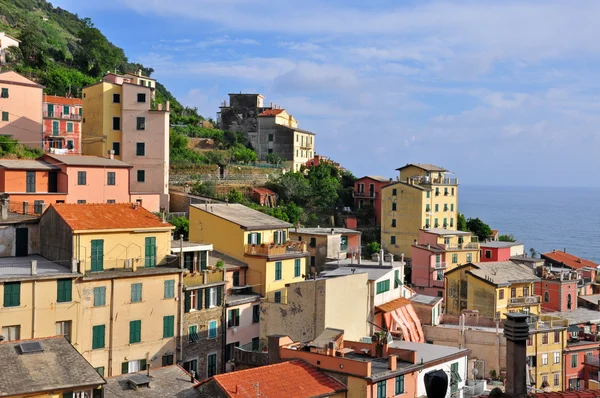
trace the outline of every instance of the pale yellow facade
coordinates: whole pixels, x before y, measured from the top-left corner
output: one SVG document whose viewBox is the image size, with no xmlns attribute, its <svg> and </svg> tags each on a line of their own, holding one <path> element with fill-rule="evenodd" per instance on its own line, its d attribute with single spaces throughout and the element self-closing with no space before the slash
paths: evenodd
<svg viewBox="0 0 600 398">
<path fill-rule="evenodd" d="M 416 167 L 411 166 L 402 169 L 399 181 L 383 187 L 381 193 L 381 220 L 381 244 L 385 250 L 397 255 L 404 253 L 409 258 L 411 251 L 411 246 L 419 236 L 419 230 L 423 228 L 442 228 L 450 230 L 456 230 L 457 224 L 458 202 L 458 184 L 456 179 L 450 179 L 446 177 L 445 172 L 433 173 L 426 172 Z"/>
<path fill-rule="evenodd" d="M 299 281 L 307 273 L 306 264 L 306 259 L 309 254 L 306 250 L 306 244 L 302 242 L 293 242 L 299 249 L 291 252 L 284 248 L 280 249 L 283 254 L 270 248 L 274 243 L 275 233 L 285 233 L 286 241 L 289 236 L 288 227 L 261 229 L 246 229 L 236 223 L 211 213 L 210 205 L 206 208 L 199 205 L 199 207 L 190 206 L 189 240 L 194 242 L 209 243 L 218 251 L 248 264 L 250 270 L 246 273 L 247 283 L 253 286 L 254 291 L 264 296 L 271 297 L 275 291 L 282 291 L 287 283 Z M 300 273 L 296 277 L 296 261 L 300 262 Z M 280 278 L 276 278 L 276 270 L 278 266 L 281 270 Z M 257 242 L 254 246 L 248 242 Z M 281 292 L 283 300 L 285 294 Z M 288 240 L 286 244 L 293 243 Z M 287 223 L 281 222 L 284 226 Z"/>
<path fill-rule="evenodd" d="M 122 97 L 122 86 L 120 85 L 107 82 L 101 82 L 83 89 L 83 101 L 82 146 L 82 154 L 87 155 L 107 157 L 108 151 L 113 149 L 113 143 L 121 143 L 121 129 L 113 130 L 113 117 L 121 117 L 121 103 L 113 102 L 113 95 L 117 94 Z M 120 153 L 115 155 L 115 159 L 121 159 Z"/>
<path fill-rule="evenodd" d="M 530 363 L 529 369 L 530 373 L 529 377 L 534 379 L 536 388 L 541 389 L 541 385 L 546 379 L 550 391 L 563 391 L 563 378 L 562 374 L 563 366 L 563 351 L 566 346 L 568 337 L 567 331 L 568 321 L 557 319 L 541 315 L 540 318 L 543 323 L 539 322 L 530 325 L 530 336 L 527 346 L 527 353 Z"/>
</svg>

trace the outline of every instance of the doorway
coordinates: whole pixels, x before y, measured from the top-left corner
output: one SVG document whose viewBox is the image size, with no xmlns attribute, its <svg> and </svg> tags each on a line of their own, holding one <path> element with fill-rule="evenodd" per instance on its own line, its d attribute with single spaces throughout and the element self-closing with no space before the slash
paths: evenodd
<svg viewBox="0 0 600 398">
<path fill-rule="evenodd" d="M 16 228 L 16 235 L 15 252 L 15 256 L 19 257 L 28 256 L 28 228 Z"/>
</svg>

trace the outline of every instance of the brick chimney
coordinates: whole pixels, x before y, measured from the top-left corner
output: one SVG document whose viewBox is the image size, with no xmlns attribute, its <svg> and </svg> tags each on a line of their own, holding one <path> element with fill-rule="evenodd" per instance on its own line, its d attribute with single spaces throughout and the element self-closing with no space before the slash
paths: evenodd
<svg viewBox="0 0 600 398">
<path fill-rule="evenodd" d="M 388 369 L 392 371 L 395 371 L 397 367 L 397 356 L 395 355 L 390 355 L 388 358 Z"/>
<path fill-rule="evenodd" d="M 527 396 L 526 369 L 526 344 L 529 334 L 528 315 L 520 313 L 507 313 L 504 325 L 504 335 L 507 341 L 506 362 L 507 375 L 506 386 L 506 394 L 513 398 L 519 398 Z"/>
</svg>

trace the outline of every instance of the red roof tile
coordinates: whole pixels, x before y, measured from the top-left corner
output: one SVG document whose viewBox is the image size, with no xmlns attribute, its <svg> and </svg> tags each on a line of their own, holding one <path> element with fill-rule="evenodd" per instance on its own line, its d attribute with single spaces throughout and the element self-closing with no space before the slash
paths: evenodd
<svg viewBox="0 0 600 398">
<path fill-rule="evenodd" d="M 43 101 L 46 103 L 57 104 L 62 105 L 81 106 L 82 104 L 82 99 L 78 98 L 71 98 L 56 96 L 48 95 L 44 95 Z"/>
<path fill-rule="evenodd" d="M 261 195 L 276 195 L 276 193 L 269 189 L 261 187 L 256 187 L 252 189 L 252 191 Z"/>
<path fill-rule="evenodd" d="M 262 397 L 275 397 L 298 398 L 325 396 L 346 390 L 346 386 L 337 380 L 314 367 L 300 360 L 293 360 L 287 362 L 217 375 L 213 377 L 217 384 L 231 397 L 247 397 L 249 393 L 254 394 L 258 385 Z"/>
<path fill-rule="evenodd" d="M 73 231 L 84 230 L 129 229 L 160 228 L 169 228 L 173 226 L 168 223 L 163 223 L 161 219 L 149 211 L 141 207 L 134 208 L 134 205 L 130 203 L 124 203 L 120 204 L 52 204 L 51 206 Z"/>
<path fill-rule="evenodd" d="M 530 395 L 531 397 L 536 398 L 600 398 L 600 390 L 577 390 L 579 391 L 573 390 L 575 391 L 563 391 L 544 393 L 535 393 Z"/>
<path fill-rule="evenodd" d="M 285 111 L 284 109 L 268 109 L 258 115 L 259 117 L 274 116 L 275 116 Z"/>
<path fill-rule="evenodd" d="M 573 269 L 580 269 L 585 267 L 589 267 L 595 269 L 598 267 L 598 264 L 588 260 L 583 259 L 563 251 L 556 250 L 552 252 L 542 254 L 542 257 L 562 264 Z"/>
</svg>

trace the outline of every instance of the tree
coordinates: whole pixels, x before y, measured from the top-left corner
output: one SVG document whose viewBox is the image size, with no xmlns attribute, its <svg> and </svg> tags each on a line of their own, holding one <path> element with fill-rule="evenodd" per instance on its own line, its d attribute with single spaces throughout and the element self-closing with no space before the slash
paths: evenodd
<svg viewBox="0 0 600 398">
<path fill-rule="evenodd" d="M 536 257 L 538 253 L 535 248 L 531 247 L 529 250 L 531 257 Z"/>
<path fill-rule="evenodd" d="M 492 233 L 491 229 L 488 225 L 478 218 L 469 218 L 466 223 L 467 227 L 469 231 L 478 236 L 480 242 L 485 241 Z"/>
<path fill-rule="evenodd" d="M 200 196 L 205 196 L 213 198 L 217 197 L 216 188 L 216 183 L 212 181 L 207 181 L 203 182 L 199 180 L 191 189 L 192 194 Z"/>
<path fill-rule="evenodd" d="M 513 234 L 501 234 L 503 235 L 499 235 L 498 239 L 499 241 L 510 242 L 516 242 L 516 239 Z"/>
<path fill-rule="evenodd" d="M 280 199 L 286 202 L 294 202 L 297 204 L 302 205 L 306 203 L 312 195 L 312 189 L 309 182 L 302 173 L 296 172 L 292 173 L 287 173 L 283 175 L 276 180 L 267 184 L 267 187 L 275 192 L 279 195 Z"/>
<path fill-rule="evenodd" d="M 326 163 L 320 163 L 319 165 L 308 168 L 307 178 L 312 188 L 312 204 L 316 207 L 322 210 L 333 210 L 338 199 L 338 190 L 341 186 L 338 169 L 333 166 Z"/>
<path fill-rule="evenodd" d="M 370 257 L 374 254 L 376 253 L 380 253 L 381 247 L 381 245 L 377 242 L 370 242 L 365 248 L 365 255 L 366 257 Z"/>
<path fill-rule="evenodd" d="M 463 214 L 459 212 L 457 216 L 457 230 L 460 231 L 469 231 L 467 227 L 467 223 L 465 218 Z"/>
<path fill-rule="evenodd" d="M 235 144 L 231 149 L 231 155 L 233 160 L 239 162 L 243 162 L 248 163 L 257 161 L 258 159 L 256 152 L 252 149 L 248 148 L 241 144 Z"/>
<path fill-rule="evenodd" d="M 357 212 L 357 219 L 358 223 L 362 226 L 370 226 L 376 224 L 376 213 L 375 209 L 373 205 L 368 203 L 362 206 Z"/>
<path fill-rule="evenodd" d="M 275 153 L 269 153 L 268 155 L 267 153 L 266 161 L 271 164 L 278 165 L 282 163 L 283 161 L 282 157 L 279 154 Z"/>
<path fill-rule="evenodd" d="M 189 234 L 189 221 L 187 218 L 183 217 L 176 217 L 172 219 L 169 222 L 177 228 L 174 231 L 174 236 L 177 241 L 182 234 L 184 240 L 188 240 Z"/>
<path fill-rule="evenodd" d="M 235 189 L 233 189 L 228 193 L 227 197 L 227 201 L 230 203 L 241 203 L 245 202 L 245 200 L 243 194 L 239 191 Z"/>
</svg>

